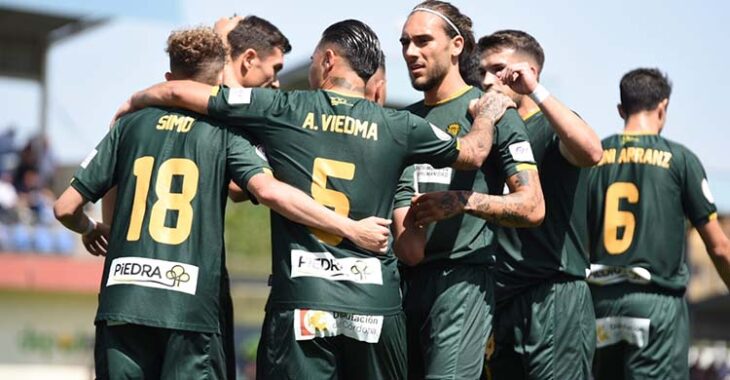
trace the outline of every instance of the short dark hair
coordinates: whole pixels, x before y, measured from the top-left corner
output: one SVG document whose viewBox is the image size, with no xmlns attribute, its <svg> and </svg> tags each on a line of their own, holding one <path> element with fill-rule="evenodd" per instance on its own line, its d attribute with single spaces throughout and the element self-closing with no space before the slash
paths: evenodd
<svg viewBox="0 0 730 380">
<path fill-rule="evenodd" d="M 173 74 L 181 78 L 187 78 L 209 84 L 216 84 L 217 78 L 224 66 L 226 57 L 226 49 L 221 39 L 211 28 L 201 27 L 177 31 L 172 32 L 167 41 L 166 51 L 169 55 L 170 69 Z"/>
<path fill-rule="evenodd" d="M 513 49 L 517 52 L 526 54 L 533 58 L 538 66 L 538 71 L 541 72 L 543 67 L 545 58 L 543 49 L 536 39 L 526 32 L 518 30 L 501 30 L 480 38 L 477 44 L 478 46 L 479 54 L 491 49 Z"/>
<path fill-rule="evenodd" d="M 377 70 L 381 62 L 384 58 L 377 35 L 370 27 L 360 21 L 352 19 L 348 19 L 331 25 L 323 32 L 319 45 L 320 47 L 326 44 L 331 44 L 335 45 L 338 51 L 348 62 L 357 75 L 366 82 Z"/>
<path fill-rule="evenodd" d="M 460 34 L 464 40 L 464 46 L 462 52 L 459 57 L 459 63 L 460 73 L 463 79 L 468 83 L 473 71 L 473 54 L 475 50 L 475 37 L 472 29 L 473 25 L 471 18 L 462 13 L 456 6 L 447 2 L 435 0 L 426 0 L 415 6 L 414 9 L 419 8 L 425 8 L 439 13 L 451 21 L 457 28 L 459 33 L 455 30 L 442 19 L 445 33 L 451 38 L 453 38 Z"/>
<path fill-rule="evenodd" d="M 252 49 L 262 56 L 267 56 L 274 48 L 278 48 L 285 54 L 291 52 L 291 46 L 286 36 L 275 26 L 268 21 L 253 15 L 249 15 L 242 19 L 238 23 L 229 33 L 227 37 L 230 48 L 230 56 L 234 59 L 248 49 Z"/>
<path fill-rule="evenodd" d="M 625 74 L 622 78 L 620 84 L 620 88 L 621 106 L 627 115 L 631 115 L 643 111 L 655 109 L 664 99 L 668 99 L 671 95 L 672 85 L 668 77 L 657 68 L 637 68 Z"/>
</svg>

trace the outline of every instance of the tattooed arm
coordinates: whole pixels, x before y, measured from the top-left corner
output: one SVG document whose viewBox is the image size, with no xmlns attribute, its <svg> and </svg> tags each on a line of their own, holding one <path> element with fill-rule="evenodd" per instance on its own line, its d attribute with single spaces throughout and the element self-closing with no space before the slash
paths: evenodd
<svg viewBox="0 0 730 380">
<path fill-rule="evenodd" d="M 515 106 L 514 102 L 509 98 L 502 94 L 494 91 L 489 91 L 483 95 L 480 99 L 472 102 L 469 107 L 470 112 L 474 118 L 470 132 L 459 139 L 459 155 L 452 167 L 459 170 L 471 170 L 479 168 L 488 155 L 491 150 L 496 123 L 501 119 L 507 109 Z"/>
<path fill-rule="evenodd" d="M 419 226 L 449 218 L 458 214 L 465 213 L 479 217 L 496 224 L 507 227 L 534 227 L 540 225 L 544 217 L 545 211 L 545 206 L 538 174 L 536 170 L 522 170 L 507 179 L 507 184 L 510 190 L 510 194 L 501 196 L 485 194 L 468 191 L 448 191 L 423 194 L 414 200 L 412 208 L 415 215 L 415 224 Z"/>
</svg>

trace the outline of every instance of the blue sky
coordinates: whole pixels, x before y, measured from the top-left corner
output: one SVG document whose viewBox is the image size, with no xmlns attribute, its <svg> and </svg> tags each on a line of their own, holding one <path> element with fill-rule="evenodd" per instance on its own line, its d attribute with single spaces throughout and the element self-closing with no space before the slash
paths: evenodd
<svg viewBox="0 0 730 380">
<path fill-rule="evenodd" d="M 708 170 L 717 198 L 721 190 L 730 190 L 730 161 L 724 154 L 730 135 L 724 110 L 730 87 L 730 78 L 727 74 L 730 30 L 726 17 L 730 10 L 730 3 L 722 0 L 690 2 L 678 0 L 624 0 L 592 2 L 574 0 L 501 2 L 471 1 L 452 2 L 473 19 L 475 34 L 481 36 L 502 28 L 524 29 L 534 35 L 547 51 L 542 83 L 554 94 L 583 116 L 603 137 L 620 130 L 622 123 L 615 110 L 618 99 L 618 82 L 623 73 L 638 66 L 658 67 L 667 72 L 674 83 L 665 136 L 683 143 L 698 154 Z M 172 29 L 212 23 L 220 16 L 233 14 L 256 14 L 273 22 L 291 39 L 293 49 L 285 65 L 291 67 L 307 61 L 322 29 L 331 23 L 347 18 L 358 18 L 369 24 L 378 33 L 387 56 L 389 95 L 405 102 L 418 100 L 421 94 L 410 88 L 398 41 L 403 20 L 416 2 L 372 0 L 364 7 L 352 2 L 316 1 L 210 1 L 182 0 L 109 2 L 105 1 L 0 0 L 0 5 L 13 5 L 94 17 L 112 17 L 111 21 L 105 25 L 55 46 L 50 53 L 50 133 L 57 154 L 63 162 L 79 162 L 103 135 L 109 120 L 119 104 L 133 92 L 162 80 L 167 64 L 164 48 L 166 37 Z M 38 86 L 32 82 L 0 80 L 0 131 L 11 123 L 27 133 L 37 128 Z"/>
</svg>

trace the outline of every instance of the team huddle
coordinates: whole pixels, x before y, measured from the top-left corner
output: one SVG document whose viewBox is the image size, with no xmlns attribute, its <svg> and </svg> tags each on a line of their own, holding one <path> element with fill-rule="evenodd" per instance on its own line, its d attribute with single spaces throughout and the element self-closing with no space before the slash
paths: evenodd
<svg viewBox="0 0 730 380">
<path fill-rule="evenodd" d="M 400 42 L 412 85 L 424 99 L 401 110 L 386 108 L 385 58 L 377 35 L 365 23 L 350 19 L 327 26 L 312 54 L 309 76 L 310 91 L 281 91 L 277 77 L 291 44 L 276 26 L 256 16 L 223 18 L 213 26 L 172 32 L 167 42 L 170 64 L 167 81 L 134 94 L 118 111 L 113 126 L 76 172 L 54 209 L 58 220 L 80 235 L 90 253 L 106 256 L 96 319 L 95 365 L 98 379 L 158 378 L 221 379 L 236 377 L 231 299 L 223 239 L 226 200 L 259 202 L 271 208 L 272 254 L 271 288 L 257 354 L 257 379 L 688 379 L 689 320 L 684 293 L 690 276 L 685 255 L 685 220 L 697 228 L 724 283 L 730 287 L 730 245 L 716 218 L 716 209 L 702 164 L 688 148 L 659 136 L 665 123 L 672 84 L 659 69 L 634 69 L 621 78 L 619 111 L 625 131 L 601 141 L 588 124 L 538 82 L 546 57 L 540 44 L 526 32 L 506 29 L 475 39 L 471 19 L 448 2 L 428 0 L 414 6 L 402 28 Z M 103 222 L 94 221 L 83 212 L 83 205 L 103 198 Z"/>
</svg>

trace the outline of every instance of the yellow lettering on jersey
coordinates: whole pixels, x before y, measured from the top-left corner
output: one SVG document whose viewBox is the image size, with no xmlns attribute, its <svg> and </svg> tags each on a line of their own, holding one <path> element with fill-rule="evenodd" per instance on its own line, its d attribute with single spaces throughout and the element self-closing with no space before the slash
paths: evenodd
<svg viewBox="0 0 730 380">
<path fill-rule="evenodd" d="M 378 127 L 377 123 L 372 123 L 368 121 L 361 120 L 345 115 L 334 115 L 322 114 L 319 118 L 322 128 L 320 129 L 324 132 L 343 134 L 354 136 L 358 136 L 364 139 L 378 141 Z M 315 130 L 319 130 L 318 126 L 314 124 L 316 117 L 313 113 L 308 113 L 305 117 L 301 128 Z"/>
<path fill-rule="evenodd" d="M 336 118 L 335 129 L 333 130 L 337 133 L 344 133 L 343 128 L 342 128 L 344 123 L 345 117 L 344 115 L 337 115 Z"/>
<path fill-rule="evenodd" d="M 333 122 L 335 118 L 334 115 L 321 115 L 321 118 L 324 132 L 325 131 L 329 131 L 332 129 L 334 129 Z"/>
<path fill-rule="evenodd" d="M 616 160 L 616 150 L 615 148 L 611 148 L 603 151 L 603 155 L 601 160 L 597 165 L 597 166 L 601 166 L 607 164 L 614 164 Z"/>
<path fill-rule="evenodd" d="M 156 128 L 157 130 L 170 131 L 174 130 L 179 133 L 185 133 L 189 132 L 195 122 L 194 118 L 188 116 L 176 115 L 163 115 L 158 121 Z"/>
<path fill-rule="evenodd" d="M 378 140 L 378 130 L 377 125 L 376 123 L 372 123 L 370 126 L 368 133 L 368 135 L 364 138 L 369 139 L 376 141 Z"/>
<path fill-rule="evenodd" d="M 616 150 L 613 148 L 604 150 L 604 154 L 601 160 L 597 165 L 598 166 L 609 164 L 636 164 L 649 165 L 661 167 L 666 169 L 670 168 L 672 153 L 651 148 L 633 147 L 627 147 L 621 149 L 618 160 L 616 162 Z"/>
<path fill-rule="evenodd" d="M 302 128 L 314 130 L 318 129 L 317 125 L 314 124 L 314 118 L 315 120 L 314 114 L 315 113 L 312 112 L 308 113 L 302 125 Z"/>
</svg>

